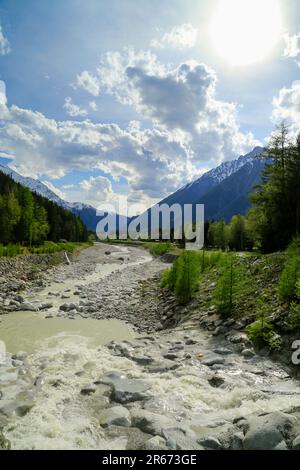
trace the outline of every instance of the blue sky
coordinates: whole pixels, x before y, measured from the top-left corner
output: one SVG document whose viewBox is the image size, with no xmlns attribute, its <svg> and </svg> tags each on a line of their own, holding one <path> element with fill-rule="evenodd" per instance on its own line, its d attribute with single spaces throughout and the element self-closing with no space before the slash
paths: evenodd
<svg viewBox="0 0 300 470">
<path fill-rule="evenodd" d="M 277 121 L 286 117 L 295 133 L 300 111 L 300 89 L 299 82 L 300 42 L 299 37 L 300 9 L 298 0 L 274 0 L 280 13 L 280 25 L 269 0 L 241 0 L 249 10 L 248 24 L 235 8 L 217 30 L 213 26 L 220 4 L 228 1 L 232 6 L 236 0 L 84 0 L 0 0 L 0 139 L 1 156 L 22 174 L 40 178 L 70 201 L 80 200 L 95 205 L 104 201 L 115 201 L 119 194 L 128 194 L 131 201 L 151 204 L 211 167 L 246 152 L 259 143 L 264 143 Z M 240 26 L 237 45 L 223 47 L 236 25 Z M 251 63 L 241 64 L 247 53 L 255 54 Z M 271 30 L 268 37 L 263 36 L 262 21 Z M 232 63 L 231 47 L 235 48 L 236 63 Z M 267 48 L 270 36 L 275 38 Z"/>
</svg>

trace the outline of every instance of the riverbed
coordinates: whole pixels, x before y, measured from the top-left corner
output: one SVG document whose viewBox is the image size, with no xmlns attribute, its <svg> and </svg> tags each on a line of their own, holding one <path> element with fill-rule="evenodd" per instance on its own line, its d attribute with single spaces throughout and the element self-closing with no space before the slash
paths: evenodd
<svg viewBox="0 0 300 470">
<path fill-rule="evenodd" d="M 290 449 L 300 432 L 299 418 L 300 392 L 298 382 L 284 369 L 267 358 L 256 355 L 244 334 L 233 328 L 228 338 L 214 336 L 209 332 L 189 323 L 164 331 L 155 331 L 159 323 L 159 313 L 151 299 L 145 300 L 144 282 L 151 282 L 166 266 L 140 249 L 101 245 L 85 251 L 69 266 L 59 266 L 45 276 L 44 287 L 24 293 L 25 301 L 38 310 L 13 312 L 1 317 L 0 330 L 10 352 L 18 354 L 8 354 L 4 363 L 0 364 L 0 424 L 13 449 L 163 449 L 256 449 L 263 445 L 267 448 Z M 43 308 L 43 303 L 51 303 L 51 307 Z"/>
</svg>

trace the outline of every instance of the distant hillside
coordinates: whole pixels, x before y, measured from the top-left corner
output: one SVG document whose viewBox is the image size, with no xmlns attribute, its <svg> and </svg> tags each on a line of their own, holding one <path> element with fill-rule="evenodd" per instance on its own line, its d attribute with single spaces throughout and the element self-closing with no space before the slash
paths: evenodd
<svg viewBox="0 0 300 470">
<path fill-rule="evenodd" d="M 82 221 L 69 210 L 61 206 L 45 197 L 38 195 L 27 187 L 16 182 L 8 175 L 0 170 L 0 244 L 17 243 L 38 244 L 47 239 L 56 242 L 61 239 L 65 239 L 69 241 L 86 241 L 88 236 L 87 230 Z"/>
<path fill-rule="evenodd" d="M 229 222 L 233 215 L 238 214 L 245 215 L 249 208 L 249 195 L 253 190 L 254 186 L 261 182 L 262 171 L 265 165 L 265 161 L 261 159 L 256 159 L 258 160 L 249 161 L 236 172 L 231 175 L 202 197 L 200 197 L 198 202 L 205 205 L 205 216 L 206 220 L 219 220 L 223 219 L 228 222 Z"/>
</svg>

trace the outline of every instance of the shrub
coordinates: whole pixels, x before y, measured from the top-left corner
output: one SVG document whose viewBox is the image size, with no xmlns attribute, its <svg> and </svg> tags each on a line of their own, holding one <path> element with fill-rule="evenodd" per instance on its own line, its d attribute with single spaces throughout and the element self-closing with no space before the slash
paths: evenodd
<svg viewBox="0 0 300 470">
<path fill-rule="evenodd" d="M 289 303 L 296 299 L 296 286 L 297 282 L 300 277 L 300 255 L 299 240 L 295 239 L 291 244 L 288 249 L 287 254 L 287 260 L 279 281 L 278 291 L 280 299 Z"/>
<path fill-rule="evenodd" d="M 198 288 L 199 282 L 200 269 L 199 264 L 198 257 L 196 253 L 190 251 L 186 251 L 178 258 L 178 265 L 176 269 L 175 293 L 178 300 L 182 305 L 187 304 L 191 300 Z"/>
<path fill-rule="evenodd" d="M 167 242 L 165 243 L 161 242 L 163 243 L 158 243 L 152 244 L 150 249 L 150 253 L 156 256 L 160 256 L 169 252 L 171 248 L 171 244 Z"/>
<path fill-rule="evenodd" d="M 281 348 L 282 344 L 282 340 L 280 336 L 275 332 L 273 326 L 267 319 L 268 306 L 264 300 L 260 300 L 260 309 L 257 320 L 246 328 L 246 332 L 250 340 L 256 347 L 261 348 L 267 346 L 271 350 L 277 350 Z"/>
<path fill-rule="evenodd" d="M 296 284 L 296 297 L 298 302 L 295 301 L 291 303 L 291 309 L 290 307 L 291 315 L 291 324 L 292 328 L 296 329 L 300 329 L 300 303 L 299 305 L 300 297 L 300 280 L 298 280 Z"/>
<path fill-rule="evenodd" d="M 221 315 L 228 316 L 231 314 L 233 307 L 233 293 L 236 275 L 234 265 L 234 255 L 228 255 L 223 259 L 221 267 L 221 271 L 214 295 L 215 302 L 217 306 L 218 310 Z"/>
<path fill-rule="evenodd" d="M 200 278 L 200 266 L 199 253 L 192 251 L 184 251 L 175 261 L 170 269 L 164 271 L 161 278 L 161 287 L 166 287 L 175 292 L 176 297 L 181 304 L 187 304 L 192 298 L 197 290 Z"/>
</svg>

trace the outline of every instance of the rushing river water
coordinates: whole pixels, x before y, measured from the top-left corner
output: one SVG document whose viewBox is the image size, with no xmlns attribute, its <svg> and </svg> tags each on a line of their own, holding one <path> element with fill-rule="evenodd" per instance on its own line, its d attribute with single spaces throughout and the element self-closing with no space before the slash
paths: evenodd
<svg viewBox="0 0 300 470">
<path fill-rule="evenodd" d="M 231 432 L 233 420 L 252 415 L 277 411 L 293 412 L 295 416 L 300 408 L 300 392 L 298 384 L 287 372 L 267 358 L 256 356 L 246 359 L 229 344 L 198 328 L 188 330 L 184 327 L 158 333 L 152 338 L 137 335 L 129 325 L 116 319 L 106 320 L 60 318 L 56 316 L 62 303 L 67 301 L 60 294 L 71 289 L 67 302 L 73 302 L 76 286 L 99 282 L 99 290 L 104 277 L 130 267 L 137 267 L 143 275 L 146 266 L 140 266 L 151 260 L 150 256 L 138 250 L 122 248 L 115 251 L 106 264 L 97 264 L 94 270 L 77 279 L 67 277 L 63 282 L 52 282 L 48 287 L 26 297 L 27 301 L 39 303 L 51 301 L 54 305 L 46 312 L 16 312 L 0 317 L 0 338 L 6 342 L 8 351 L 14 353 L 23 349 L 30 354 L 23 363 L 15 365 L 9 358 L 6 365 L 0 365 L 1 405 L 8 410 L 12 403 L 26 404 L 34 394 L 34 406 L 23 416 L 12 414 L 4 431 L 5 435 L 11 442 L 13 449 L 126 449 L 130 438 L 134 443 L 137 436 L 135 427 L 122 427 L 112 430 L 99 426 L 102 410 L 117 404 L 107 398 L 99 384 L 91 394 L 81 392 L 100 382 L 102 376 L 112 371 L 122 374 L 130 380 L 146 383 L 146 401 L 129 404 L 128 411 L 144 407 L 160 419 L 169 419 L 171 428 L 182 426 L 195 433 L 190 442 L 207 435 L 212 436 Z M 121 342 L 129 354 L 119 354 L 104 345 L 112 340 Z M 130 257 L 125 264 L 117 264 L 115 258 L 121 255 Z M 213 360 L 217 357 L 215 365 L 205 365 L 204 360 Z M 219 385 L 211 385 L 213 380 L 219 381 Z M 170 362 L 174 364 L 174 368 L 167 369 Z M 127 282 L 131 282 L 129 270 Z M 166 357 L 173 357 L 171 361 L 166 361 Z M 53 318 L 44 318 L 50 313 Z M 152 360 L 147 365 L 147 357 Z M 190 448 L 188 443 L 183 448 Z"/>
</svg>

